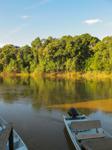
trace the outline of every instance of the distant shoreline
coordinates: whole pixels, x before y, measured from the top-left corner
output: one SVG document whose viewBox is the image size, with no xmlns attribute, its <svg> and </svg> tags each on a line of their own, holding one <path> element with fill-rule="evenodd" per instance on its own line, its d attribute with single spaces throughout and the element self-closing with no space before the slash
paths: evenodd
<svg viewBox="0 0 112 150">
<path fill-rule="evenodd" d="M 56 73 L 58 72 L 48 73 L 44 73 L 43 75 L 44 77 L 53 78 L 68 79 L 73 79 L 71 80 L 80 79 L 85 79 L 89 80 L 100 79 L 109 79 L 107 78 L 112 79 L 112 73 L 106 72 L 91 72 L 87 71 L 89 72 L 60 72 Z M 35 77 L 35 74 L 34 75 Z"/>
<path fill-rule="evenodd" d="M 0 76 L 3 77 L 31 77 L 35 78 L 42 77 L 54 79 L 73 79 L 71 80 L 84 79 L 90 80 L 99 79 L 112 79 L 112 72 L 91 72 L 87 71 L 89 72 L 56 72 L 44 73 L 38 72 L 40 73 L 8 73 L 4 72 L 0 73 Z"/>
</svg>

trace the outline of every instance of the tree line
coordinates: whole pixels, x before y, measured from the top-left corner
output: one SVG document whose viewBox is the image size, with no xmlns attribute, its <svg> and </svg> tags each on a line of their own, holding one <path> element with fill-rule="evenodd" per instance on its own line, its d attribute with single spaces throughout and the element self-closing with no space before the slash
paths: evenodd
<svg viewBox="0 0 112 150">
<path fill-rule="evenodd" d="M 102 40 L 101 40 L 96 37 L 94 37 L 89 34 L 81 34 L 83 35 L 73 36 L 64 36 L 60 38 L 57 38 L 49 37 L 46 39 L 40 39 L 38 36 L 33 42 L 32 40 L 31 46 L 27 45 L 20 47 L 9 44 L 4 46 L 0 49 L 0 72 L 22 73 L 43 72 L 61 72 L 82 71 L 80 72 L 89 71 L 112 71 L 112 37 L 106 37 Z"/>
</svg>

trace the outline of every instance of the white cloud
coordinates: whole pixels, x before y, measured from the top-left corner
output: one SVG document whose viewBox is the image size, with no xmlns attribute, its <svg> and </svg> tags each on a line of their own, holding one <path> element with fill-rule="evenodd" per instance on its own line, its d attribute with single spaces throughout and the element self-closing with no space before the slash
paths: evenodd
<svg viewBox="0 0 112 150">
<path fill-rule="evenodd" d="M 103 21 L 100 19 L 87 19 L 89 20 L 85 20 L 84 23 L 88 25 L 93 25 L 98 23 L 102 23 Z"/>
<path fill-rule="evenodd" d="M 50 2 L 50 0 L 38 0 L 37 2 L 25 8 L 27 10 L 36 8 L 42 5 L 44 5 Z"/>
<path fill-rule="evenodd" d="M 0 39 L 0 47 L 3 47 L 5 44 L 10 43 L 17 45 L 19 45 L 19 44 L 15 44 L 18 42 L 19 43 L 19 42 L 21 43 L 22 43 L 20 39 L 19 40 L 19 41 L 20 42 L 16 41 L 16 39 L 18 39 L 20 32 L 22 35 L 24 30 L 27 26 L 27 24 L 21 24 L 15 27 L 16 28 L 10 29 L 8 32 L 7 30 L 7 34 L 3 36 L 2 35 L 2 39 Z"/>
<path fill-rule="evenodd" d="M 40 3 L 40 5 L 43 5 L 49 2 L 49 0 L 41 0 Z"/>
<path fill-rule="evenodd" d="M 26 28 L 28 24 L 24 23 L 26 24 L 21 24 L 10 30 L 10 31 L 6 34 L 10 36 L 21 32 L 24 28 Z"/>
<path fill-rule="evenodd" d="M 24 20 L 28 20 L 27 19 L 31 18 L 31 16 L 25 15 L 24 15 L 20 17 Z"/>
<path fill-rule="evenodd" d="M 15 34 L 21 31 L 23 27 L 24 26 L 20 26 L 16 27 L 16 28 L 11 30 L 9 33 L 11 35 Z"/>
<path fill-rule="evenodd" d="M 11 36 L 13 36 L 21 32 L 27 25 L 28 24 L 24 24 L 20 25 L 8 31 L 6 35 L 1 38 L 6 39 L 11 38 Z"/>
</svg>

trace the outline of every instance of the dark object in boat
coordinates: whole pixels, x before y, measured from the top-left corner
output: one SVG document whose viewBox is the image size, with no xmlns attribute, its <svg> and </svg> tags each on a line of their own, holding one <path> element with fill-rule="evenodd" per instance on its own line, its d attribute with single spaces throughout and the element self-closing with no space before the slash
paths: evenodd
<svg viewBox="0 0 112 150">
<path fill-rule="evenodd" d="M 74 108 L 70 108 L 68 111 L 69 116 L 73 118 L 77 118 L 79 115 L 78 111 Z"/>
</svg>

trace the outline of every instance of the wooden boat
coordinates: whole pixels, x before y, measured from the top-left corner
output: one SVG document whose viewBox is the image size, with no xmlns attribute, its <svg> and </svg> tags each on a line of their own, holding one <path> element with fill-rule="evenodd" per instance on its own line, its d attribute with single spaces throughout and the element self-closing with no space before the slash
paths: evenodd
<svg viewBox="0 0 112 150">
<path fill-rule="evenodd" d="M 69 135 L 73 144 L 75 149 L 78 150 L 112 150 L 112 136 L 108 133 L 102 128 L 101 123 L 99 120 L 90 120 L 84 115 L 76 114 L 78 115 L 73 118 L 72 116 L 64 116 L 64 122 Z"/>
<path fill-rule="evenodd" d="M 4 119 L 0 118 L 0 150 L 28 150 L 27 146 L 25 144 L 21 138 L 17 133 L 12 127 L 12 125 L 7 123 Z"/>
</svg>

